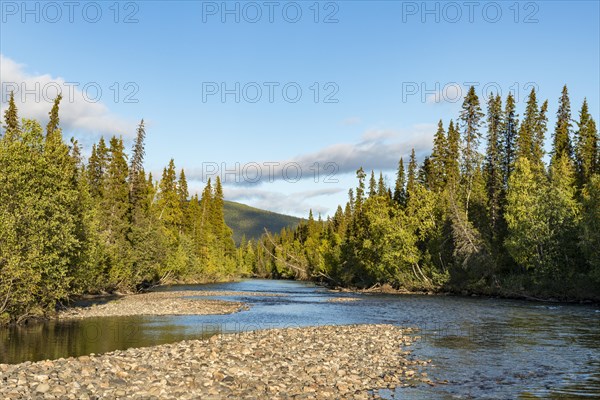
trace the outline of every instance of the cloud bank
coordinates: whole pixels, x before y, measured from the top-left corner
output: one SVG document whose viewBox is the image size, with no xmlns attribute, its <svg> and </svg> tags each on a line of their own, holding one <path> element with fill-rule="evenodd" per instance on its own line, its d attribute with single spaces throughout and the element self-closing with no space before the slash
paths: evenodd
<svg viewBox="0 0 600 400">
<path fill-rule="evenodd" d="M 218 175 L 225 185 L 248 185 L 253 186 L 268 182 L 283 181 L 295 183 L 301 180 L 314 180 L 315 182 L 336 183 L 336 176 L 353 173 L 361 167 L 368 171 L 372 169 L 378 171 L 396 170 L 400 157 L 407 159 L 413 147 L 418 156 L 430 151 L 436 126 L 432 124 L 419 124 L 405 130 L 367 130 L 356 143 L 338 143 L 313 152 L 287 159 L 244 162 L 204 162 L 200 165 L 185 168 L 188 179 L 206 182 L 210 178 L 215 179 Z"/>
<path fill-rule="evenodd" d="M 88 83 L 81 83 L 71 82 L 61 77 L 54 77 L 48 74 L 37 75 L 27 72 L 26 67 L 0 53 L 0 77 L 1 87 L 0 110 L 3 114 L 7 106 L 10 91 L 14 91 L 15 101 L 21 118 L 35 119 L 45 124 L 54 99 L 60 91 L 64 95 L 61 104 L 61 127 L 65 132 L 97 136 L 106 134 L 115 135 L 132 136 L 135 132 L 136 122 L 127 121 L 111 112 L 106 105 L 102 103 L 102 98 L 98 99 L 98 93 L 94 90 L 97 85 L 92 82 Z M 103 97 L 111 97 L 110 93 L 104 87 Z M 82 88 L 86 86 L 90 89 L 82 92 Z"/>
</svg>

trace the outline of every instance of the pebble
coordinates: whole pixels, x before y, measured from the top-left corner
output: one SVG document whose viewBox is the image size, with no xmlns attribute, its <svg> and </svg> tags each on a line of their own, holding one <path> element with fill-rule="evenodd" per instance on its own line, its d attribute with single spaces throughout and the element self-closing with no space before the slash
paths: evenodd
<svg viewBox="0 0 600 400">
<path fill-rule="evenodd" d="M 191 340 L 151 347 L 115 351 L 101 355 L 10 365 L 0 363 L 0 398 L 33 398 L 56 399 L 71 398 L 176 399 L 221 398 L 243 399 L 272 398 L 316 399 L 321 398 L 375 398 L 378 389 L 432 382 L 420 374 L 424 361 L 415 360 L 405 348 L 416 340 L 413 330 L 390 325 L 347 325 L 276 329 L 216 335 L 209 340 Z"/>
<path fill-rule="evenodd" d="M 249 309 L 247 305 L 241 302 L 199 298 L 197 297 L 222 296 L 278 296 L 274 294 L 255 292 L 183 291 L 166 291 L 164 292 L 151 292 L 139 294 L 127 295 L 103 304 L 96 304 L 86 307 L 73 307 L 62 310 L 56 315 L 60 319 L 77 319 L 93 317 L 107 317 L 141 315 L 204 315 L 229 314 Z"/>
</svg>

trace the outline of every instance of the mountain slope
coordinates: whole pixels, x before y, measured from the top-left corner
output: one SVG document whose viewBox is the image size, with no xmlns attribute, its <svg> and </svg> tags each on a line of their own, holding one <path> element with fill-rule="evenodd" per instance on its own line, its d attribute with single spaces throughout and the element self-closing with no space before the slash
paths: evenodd
<svg viewBox="0 0 600 400">
<path fill-rule="evenodd" d="M 287 215 L 272 212 L 255 208 L 239 203 L 228 201 L 224 201 L 224 216 L 226 224 L 232 229 L 235 242 L 238 245 L 244 235 L 249 239 L 257 239 L 263 234 L 265 227 L 269 232 L 278 233 L 283 227 L 296 227 L 303 219 Z"/>
</svg>

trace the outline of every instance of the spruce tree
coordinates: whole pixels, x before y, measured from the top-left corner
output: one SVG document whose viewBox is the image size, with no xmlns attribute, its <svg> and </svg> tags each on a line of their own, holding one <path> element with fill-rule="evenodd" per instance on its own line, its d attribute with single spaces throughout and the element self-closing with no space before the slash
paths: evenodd
<svg viewBox="0 0 600 400">
<path fill-rule="evenodd" d="M 131 261 L 128 256 L 130 251 L 130 244 L 128 236 L 131 228 L 131 208 L 129 198 L 129 186 L 127 180 L 129 173 L 122 139 L 114 136 L 109 140 L 109 156 L 108 165 L 103 183 L 102 197 L 100 201 L 102 213 L 101 225 L 105 242 L 108 247 L 108 254 L 111 266 L 110 275 L 110 281 L 117 289 L 129 289 L 133 283 L 133 274 L 131 268 Z"/>
<path fill-rule="evenodd" d="M 147 185 L 145 173 L 143 165 L 145 153 L 144 144 L 146 133 L 143 118 L 137 128 L 136 138 L 133 145 L 131 158 L 129 168 L 129 176 L 128 178 L 130 194 L 130 201 L 132 209 L 132 218 L 134 223 L 141 217 L 140 213 L 147 211 L 147 204 L 145 200 L 147 196 Z"/>
<path fill-rule="evenodd" d="M 515 101 L 513 95 L 509 92 L 507 97 L 502 121 L 501 140 L 502 173 L 503 179 L 503 185 L 506 190 L 509 177 L 513 169 L 516 158 L 517 146 L 516 142 L 519 126 L 518 116 L 516 110 Z"/>
<path fill-rule="evenodd" d="M 187 181 L 184 170 L 181 169 L 177 186 L 177 193 L 179 198 L 180 206 L 182 214 L 181 229 L 185 232 L 189 232 L 192 227 L 192 223 L 189 217 L 188 210 L 188 202 L 189 194 Z"/>
<path fill-rule="evenodd" d="M 358 181 L 358 186 L 356 190 L 355 202 L 354 207 L 354 211 L 357 213 L 361 212 L 363 203 L 365 196 L 365 182 L 364 182 L 366 175 L 362 167 L 360 167 L 356 173 Z"/>
<path fill-rule="evenodd" d="M 49 114 L 49 121 L 46 128 L 46 138 L 50 137 L 54 131 L 58 128 L 60 119 L 59 118 L 59 105 L 62 98 L 62 94 L 59 94 L 54 101 L 53 106 Z"/>
<path fill-rule="evenodd" d="M 532 160 L 535 168 L 540 175 L 545 171 L 544 161 L 543 160 L 545 153 L 544 146 L 547 127 L 547 118 L 548 102 L 546 99 L 540 108 L 537 121 L 535 125 L 532 148 Z"/>
<path fill-rule="evenodd" d="M 444 129 L 442 119 L 438 123 L 438 128 L 434 137 L 433 148 L 431 156 L 431 179 L 432 189 L 437 191 L 442 189 L 444 187 L 446 180 L 446 167 L 445 162 L 447 158 L 447 146 L 446 133 Z"/>
<path fill-rule="evenodd" d="M 103 194 L 104 180 L 108 166 L 109 154 L 103 137 L 101 137 L 99 141 L 98 145 L 93 145 L 91 155 L 88 161 L 88 166 L 87 170 L 90 189 L 92 196 L 96 199 L 100 199 Z"/>
<path fill-rule="evenodd" d="M 426 156 L 423 161 L 422 165 L 419 168 L 417 176 L 417 182 L 424 186 L 427 190 L 435 190 L 435 187 L 434 169 L 432 161 L 430 156 Z"/>
<path fill-rule="evenodd" d="M 414 148 L 412 148 L 408 167 L 407 176 L 406 194 L 407 200 L 411 198 L 409 197 L 414 193 L 417 180 L 417 163 Z"/>
<path fill-rule="evenodd" d="M 448 127 L 447 148 L 445 164 L 445 168 L 446 170 L 448 183 L 452 191 L 456 190 L 460 177 L 459 165 L 460 165 L 459 159 L 460 155 L 460 134 L 453 121 L 451 120 Z"/>
<path fill-rule="evenodd" d="M 172 158 L 167 167 L 163 169 L 163 173 L 162 178 L 159 184 L 158 202 L 158 207 L 160 211 L 159 218 L 167 229 L 169 233 L 170 241 L 173 245 L 177 242 L 178 234 L 180 230 L 183 216 L 181 206 L 180 197 L 177 186 L 177 179 L 174 161 Z"/>
<path fill-rule="evenodd" d="M 598 165 L 598 144 L 599 138 L 595 122 L 589 112 L 587 101 L 585 98 L 579 114 L 578 129 L 576 133 L 575 150 L 575 154 L 577 170 L 578 183 L 580 188 L 589 182 L 592 175 L 596 173 L 600 172 Z"/>
<path fill-rule="evenodd" d="M 502 121 L 502 102 L 499 95 L 495 96 L 492 95 L 488 101 L 487 120 L 488 131 L 487 134 L 487 145 L 484 168 L 485 184 L 486 188 L 492 237 L 498 237 L 498 224 L 502 219 L 503 180 L 502 167 L 502 156 L 501 151 L 502 141 L 501 137 Z"/>
<path fill-rule="evenodd" d="M 406 196 L 405 189 L 405 180 L 406 182 L 404 165 L 402 157 L 400 158 L 395 184 L 394 192 L 393 197 L 395 203 L 399 206 L 405 205 Z"/>
<path fill-rule="evenodd" d="M 378 196 L 385 197 L 389 196 L 388 195 L 388 191 L 386 187 L 383 175 L 384 174 L 380 171 L 379 179 L 378 181 L 377 188 L 377 192 Z"/>
<path fill-rule="evenodd" d="M 14 92 L 11 91 L 8 107 L 5 112 L 4 116 L 5 126 L 5 135 L 9 138 L 15 137 L 19 136 L 21 130 L 19 121 L 17 108 L 15 104 L 14 97 Z"/>
<path fill-rule="evenodd" d="M 473 181 L 476 171 L 480 164 L 480 156 L 478 149 L 481 134 L 479 130 L 482 118 L 484 115 L 481 109 L 479 99 L 475 92 L 475 88 L 471 86 L 464 100 L 460 117 L 462 132 L 462 155 L 463 177 L 465 188 L 465 205 L 466 215 L 468 215 L 470 199 L 473 188 Z"/>
<path fill-rule="evenodd" d="M 559 100 L 559 107 L 557 113 L 557 117 L 553 141 L 553 146 L 551 164 L 555 163 L 559 158 L 564 156 L 571 160 L 572 158 L 573 152 L 571 140 L 571 127 L 572 129 L 570 102 L 566 84 L 563 88 L 561 96 Z"/>
<path fill-rule="evenodd" d="M 530 162 L 530 166 L 536 163 L 533 152 L 534 144 L 534 140 L 537 128 L 538 122 L 540 120 L 539 111 L 535 89 L 532 89 L 529 95 L 526 107 L 525 115 L 520 127 L 516 142 L 517 146 L 517 152 L 515 156 L 527 158 Z"/>
<path fill-rule="evenodd" d="M 375 177 L 374 171 L 372 169 L 369 182 L 369 198 L 370 198 L 374 197 L 377 193 L 377 183 Z"/>
</svg>

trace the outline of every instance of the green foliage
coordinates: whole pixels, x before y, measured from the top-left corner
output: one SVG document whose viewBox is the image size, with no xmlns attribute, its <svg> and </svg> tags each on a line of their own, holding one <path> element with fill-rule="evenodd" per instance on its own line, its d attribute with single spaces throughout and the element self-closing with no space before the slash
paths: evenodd
<svg viewBox="0 0 600 400">
<path fill-rule="evenodd" d="M 129 292 L 148 284 L 160 282 L 194 282 L 229 279 L 247 270 L 238 267 L 238 259 L 229 228 L 223 220 L 223 194 L 218 180 L 214 194 L 209 183 L 202 209 L 197 195 L 189 201 L 184 171 L 176 181 L 173 159 L 165 170 L 162 181 L 157 185 L 145 173 L 143 167 L 145 131 L 143 121 L 139 125 L 129 166 L 122 139 L 112 136 L 108 148 L 103 138 L 93 147 L 87 165 L 83 164 L 78 143 L 71 139 L 71 147 L 64 143 L 59 125 L 60 95 L 54 102 L 45 136 L 39 122 L 28 120 L 18 123 L 17 110 L 12 97 L 5 115 L 5 133 L 0 139 L 0 324 L 20 322 L 52 312 L 58 304 L 77 294 L 113 291 Z"/>
<path fill-rule="evenodd" d="M 527 269 L 543 268 L 547 260 L 546 241 L 550 234 L 550 227 L 545 215 L 544 197 L 547 192 L 546 183 L 536 179 L 531 167 L 531 163 L 527 157 L 522 156 L 518 158 L 515 164 L 515 169 L 509 180 L 509 187 L 507 197 L 507 204 L 505 216 L 509 232 L 506 241 L 507 250 L 517 263 Z"/>
<path fill-rule="evenodd" d="M 481 136 L 480 128 L 484 114 L 481 110 L 479 99 L 475 92 L 475 88 L 471 86 L 464 100 L 460 117 L 462 132 L 462 180 L 465 193 L 466 209 L 468 215 L 470 198 L 474 183 L 473 179 L 481 162 L 481 156 L 478 151 L 479 144 Z"/>
<path fill-rule="evenodd" d="M 583 190 L 582 225 L 582 229 L 580 233 L 580 245 L 585 255 L 587 262 L 586 266 L 589 274 L 595 283 L 600 287 L 600 197 L 600 174 L 596 174 L 591 177 L 589 182 Z"/>
<path fill-rule="evenodd" d="M 69 148 L 63 143 L 58 130 L 48 141 L 44 141 L 41 127 L 36 121 L 24 120 L 22 130 L 13 130 L 0 140 L 0 315 L 7 314 L 11 320 L 19 321 L 32 317 L 40 316 L 45 310 L 53 307 L 68 295 L 72 279 L 72 272 L 76 269 L 81 243 L 78 236 L 79 223 L 78 216 L 78 194 L 76 180 L 77 167 L 69 152 Z"/>
<path fill-rule="evenodd" d="M 516 111 L 515 101 L 512 93 L 508 93 L 502 120 L 501 133 L 501 145 L 500 149 L 501 153 L 502 167 L 503 184 L 505 191 L 508 184 L 509 177 L 512 172 L 516 160 L 517 142 L 517 133 L 519 130 L 519 123 Z"/>
<path fill-rule="evenodd" d="M 9 138 L 14 137 L 19 135 L 21 130 L 18 115 L 17 108 L 15 104 L 14 97 L 14 92 L 11 91 L 8 107 L 5 112 L 4 116 L 5 126 L 4 124 L 5 131 L 5 135 Z"/>
<path fill-rule="evenodd" d="M 565 85 L 563 88 L 561 96 L 559 100 L 559 107 L 557 113 L 557 117 L 554 135 L 552 157 L 551 163 L 553 163 L 561 157 L 566 157 L 572 159 L 573 153 L 571 138 L 571 131 L 572 125 L 570 103 L 567 86 Z"/>
<path fill-rule="evenodd" d="M 597 158 L 597 131 L 585 103 L 581 110 L 574 161 L 564 150 L 559 150 L 548 169 L 544 163 L 543 143 L 546 135 L 548 104 L 545 100 L 539 108 L 535 91 L 530 93 L 523 120 L 520 127 L 513 96 L 508 95 L 504 111 L 500 96 L 490 97 L 487 107 L 486 156 L 478 153 L 482 115 L 477 97 L 472 89 L 465 99 L 460 117 L 460 131 L 451 120 L 446 133 L 441 120 L 434 137 L 432 154 L 419 166 L 413 149 L 406 175 L 400 158 L 393 196 L 386 193 L 382 172 L 376 184 L 374 171 L 369 182 L 369 193 L 365 193 L 365 173 L 362 167 L 357 172 L 357 188 L 349 190 L 349 199 L 344 208 L 340 205 L 332 217 L 323 222 L 315 221 L 312 215 L 294 229 L 285 228 L 277 235 L 267 234 L 255 243 L 246 244 L 244 252 L 250 260 L 246 265 L 258 275 L 323 281 L 333 285 L 364 287 L 387 284 L 410 290 L 430 290 L 473 291 L 486 294 L 551 296 L 565 298 L 599 298 L 600 288 L 600 225 L 600 178 L 592 165 Z M 568 116 L 568 98 L 565 90 L 558 115 Z M 558 131 L 570 128 L 568 122 L 560 123 Z"/>
<path fill-rule="evenodd" d="M 400 158 L 398 169 L 396 177 L 395 186 L 393 195 L 393 199 L 398 206 L 405 204 L 406 200 L 406 193 L 405 189 L 406 179 L 404 165 L 403 160 L 404 159 Z"/>
<path fill-rule="evenodd" d="M 491 96 L 488 102 L 488 108 L 487 123 L 488 127 L 487 144 L 487 148 L 485 157 L 484 172 L 487 200 L 487 209 L 489 214 L 491 239 L 496 241 L 501 233 L 501 225 L 503 217 L 503 203 L 505 195 L 504 191 L 502 167 L 502 142 L 501 131 L 503 122 L 502 117 L 502 101 L 500 96 Z"/>
<path fill-rule="evenodd" d="M 445 167 L 447 178 L 447 183 L 453 191 L 455 191 L 459 182 L 460 170 L 460 164 L 459 160 L 460 154 L 460 134 L 453 121 L 451 120 L 448 128 L 447 145 Z"/>
<path fill-rule="evenodd" d="M 431 177 L 432 189 L 439 191 L 443 189 L 447 180 L 446 173 L 446 164 L 448 148 L 446 136 L 442 120 L 440 120 L 438 124 L 438 128 L 434 137 L 432 154 L 431 155 L 431 162 L 432 166 L 431 171 Z"/>
<path fill-rule="evenodd" d="M 600 173 L 600 161 L 598 157 L 599 153 L 599 137 L 595 121 L 589 113 L 587 101 L 585 98 L 580 112 L 578 124 L 578 131 L 576 132 L 575 151 L 577 163 L 578 184 L 581 187 L 589 182 L 593 174 Z"/>
</svg>

